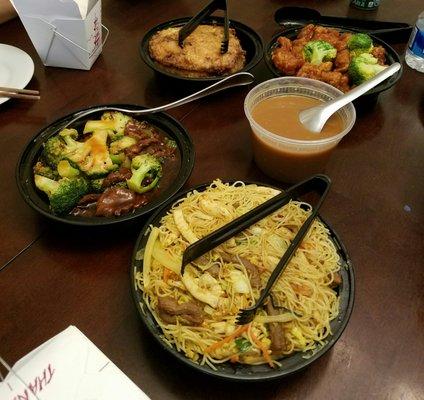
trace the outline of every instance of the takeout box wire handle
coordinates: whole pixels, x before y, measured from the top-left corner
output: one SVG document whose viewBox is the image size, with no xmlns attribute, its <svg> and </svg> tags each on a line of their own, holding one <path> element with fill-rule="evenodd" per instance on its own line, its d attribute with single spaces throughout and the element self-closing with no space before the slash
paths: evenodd
<svg viewBox="0 0 424 400">
<path fill-rule="evenodd" d="M 49 47 L 44 60 L 43 61 L 44 64 L 46 64 L 50 53 L 55 35 L 57 35 L 72 44 L 77 47 L 81 50 L 89 54 L 90 56 L 96 52 L 100 45 L 100 44 L 95 47 L 91 52 L 85 48 L 76 43 L 71 39 L 66 36 L 59 31 L 56 26 L 40 17 L 34 16 L 34 18 L 36 18 L 40 20 L 50 26 L 50 27 L 54 33 L 49 44 Z M 101 25 L 103 30 L 104 29 L 106 33 L 105 36 L 102 41 L 101 46 L 103 47 L 105 44 L 109 36 L 110 30 L 102 23 Z"/>
</svg>

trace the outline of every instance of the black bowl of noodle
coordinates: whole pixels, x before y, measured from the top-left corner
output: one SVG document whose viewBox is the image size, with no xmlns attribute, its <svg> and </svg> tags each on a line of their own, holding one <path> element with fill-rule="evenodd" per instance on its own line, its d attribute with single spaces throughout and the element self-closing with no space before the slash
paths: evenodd
<svg viewBox="0 0 424 400">
<path fill-rule="evenodd" d="M 164 113 L 158 113 L 139 117 L 121 113 L 97 112 L 82 118 L 61 132 L 61 127 L 73 119 L 82 111 L 86 111 L 99 106 L 95 106 L 74 112 L 55 121 L 36 134 L 28 143 L 21 154 L 16 169 L 16 180 L 18 188 L 25 202 L 36 211 L 55 221 L 78 226 L 103 226 L 126 222 L 148 214 L 161 205 L 181 189 L 189 177 L 194 165 L 194 146 L 188 133 L 182 125 L 172 117 Z M 143 108 L 137 105 L 117 104 L 109 104 L 104 106 L 119 107 L 130 110 Z M 141 162 L 136 175 L 134 165 L 136 157 Z M 141 166 L 142 162 L 153 163 L 143 172 Z M 56 149 L 59 156 L 55 155 Z"/>
<path fill-rule="evenodd" d="M 253 29 L 237 21 L 230 20 L 230 39 L 228 52 L 222 55 L 219 50 L 222 33 L 218 30 L 223 30 L 223 17 L 207 17 L 186 40 L 183 49 L 179 47 L 177 42 L 178 30 L 189 21 L 191 17 L 185 17 L 162 23 L 150 29 L 143 37 L 140 44 L 140 55 L 144 62 L 157 73 L 168 77 L 191 82 L 213 82 L 236 72 L 249 71 L 262 59 L 263 47 L 261 38 Z M 193 48 L 194 54 L 188 54 Z"/>
<path fill-rule="evenodd" d="M 278 189 L 263 184 L 238 182 L 226 183 L 216 180 L 212 184 L 202 185 L 174 196 L 149 218 L 139 236 L 133 252 L 131 271 L 131 285 L 136 307 L 143 322 L 160 345 L 182 363 L 209 375 L 236 381 L 264 381 L 290 375 L 308 366 L 327 352 L 340 337 L 348 322 L 352 311 L 354 298 L 354 269 L 345 248 L 337 235 L 326 222 L 319 218 L 313 223 L 308 234 L 273 289 L 267 305 L 257 313 L 252 323 L 240 327 L 234 323 L 239 309 L 254 303 L 274 267 L 310 210 L 310 206 L 302 202 L 292 201 L 274 214 L 265 218 L 186 267 L 184 275 L 180 275 L 181 255 L 188 245 L 265 201 L 276 194 Z"/>
</svg>

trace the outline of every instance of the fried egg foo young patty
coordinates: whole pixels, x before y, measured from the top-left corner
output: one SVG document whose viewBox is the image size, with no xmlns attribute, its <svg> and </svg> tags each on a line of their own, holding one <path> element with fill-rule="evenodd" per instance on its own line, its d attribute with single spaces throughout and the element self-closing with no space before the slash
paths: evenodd
<svg viewBox="0 0 424 400">
<path fill-rule="evenodd" d="M 230 29 L 228 50 L 225 54 L 221 54 L 221 44 L 224 32 L 222 26 L 204 25 L 199 25 L 185 40 L 182 49 L 178 43 L 178 34 L 181 27 L 172 27 L 159 31 L 152 36 L 149 43 L 149 51 L 150 57 L 170 71 L 184 76 L 193 77 L 207 77 L 234 73 L 239 71 L 245 66 L 245 52 L 241 47 L 239 39 L 236 37 L 234 29 Z"/>
</svg>

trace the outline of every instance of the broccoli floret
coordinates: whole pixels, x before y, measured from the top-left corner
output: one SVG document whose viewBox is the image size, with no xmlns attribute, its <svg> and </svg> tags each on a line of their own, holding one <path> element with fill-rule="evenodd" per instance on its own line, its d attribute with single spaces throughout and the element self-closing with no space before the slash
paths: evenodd
<svg viewBox="0 0 424 400">
<path fill-rule="evenodd" d="M 78 169 L 73 167 L 68 160 L 62 160 L 58 163 L 57 168 L 57 170 L 60 176 L 63 177 L 72 178 L 77 176 L 81 173 Z"/>
<path fill-rule="evenodd" d="M 162 173 L 162 168 L 159 160 L 155 157 L 149 154 L 144 154 L 136 156 L 132 159 L 131 166 L 132 175 L 130 179 L 126 181 L 129 189 L 135 192 L 139 193 L 143 193 L 148 191 L 154 188 L 158 183 Z"/>
<path fill-rule="evenodd" d="M 117 168 L 117 165 L 113 164 L 109 154 L 107 143 L 107 131 L 103 130 L 98 130 L 93 132 L 92 136 L 84 142 L 79 142 L 69 135 L 62 136 L 66 142 L 66 146 L 63 155 L 64 158 L 76 164 L 81 171 L 90 176 L 100 176 L 105 175 Z"/>
<path fill-rule="evenodd" d="M 84 134 L 92 132 L 96 130 L 108 130 L 108 135 L 112 141 L 118 140 L 124 136 L 124 132 L 126 124 L 132 120 L 132 118 L 119 112 L 107 112 L 102 115 L 101 120 L 91 120 L 87 121 L 83 132 Z"/>
<path fill-rule="evenodd" d="M 34 165 L 33 170 L 34 174 L 40 175 L 54 180 L 58 178 L 58 172 L 53 169 L 49 166 L 40 161 L 39 161 Z"/>
<path fill-rule="evenodd" d="M 96 193 L 101 193 L 103 192 L 105 188 L 101 185 L 103 185 L 104 178 L 97 178 L 99 179 L 94 179 L 90 181 L 90 185 L 92 190 Z"/>
<path fill-rule="evenodd" d="M 45 142 L 44 147 L 42 154 L 42 157 L 45 161 L 52 169 L 56 169 L 58 162 L 62 159 L 62 155 L 65 148 L 65 144 L 58 135 L 50 138 Z"/>
<path fill-rule="evenodd" d="M 78 132 L 74 129 L 65 129 L 60 131 L 58 137 L 61 138 L 65 145 L 62 151 L 61 158 L 64 159 L 68 159 L 77 164 L 87 156 L 90 152 L 90 147 L 84 142 L 78 142 Z"/>
<path fill-rule="evenodd" d="M 337 54 L 337 50 L 329 43 L 325 41 L 321 40 L 314 40 L 309 42 L 304 46 L 303 53 L 304 57 L 306 61 L 316 65 L 321 63 L 325 61 L 330 61 L 335 58 Z"/>
<path fill-rule="evenodd" d="M 86 179 L 80 177 L 71 179 L 72 178 L 63 178 L 58 181 L 53 180 L 40 175 L 35 175 L 34 178 L 35 184 L 38 189 L 46 193 L 49 199 L 52 211 L 56 214 L 64 214 L 70 211 L 78 202 L 81 197 L 87 193 L 89 189 L 89 185 Z"/>
<path fill-rule="evenodd" d="M 126 157 L 124 153 L 121 153 L 117 154 L 110 154 L 111 159 L 114 164 L 121 165 L 124 161 Z"/>
<path fill-rule="evenodd" d="M 137 143 L 137 140 L 129 136 L 123 136 L 122 138 L 115 141 L 110 144 L 110 153 L 113 154 L 117 154 L 121 152 L 126 148 L 131 146 Z"/>
<path fill-rule="evenodd" d="M 371 78 L 380 72 L 384 70 L 388 66 L 383 66 L 378 64 L 378 60 L 370 54 L 365 53 L 353 58 L 349 66 L 348 72 L 350 79 L 353 84 L 358 85 Z"/>
<path fill-rule="evenodd" d="M 349 40 L 347 45 L 349 49 L 354 56 L 358 56 L 363 53 L 370 53 L 373 47 L 373 43 L 371 38 L 369 35 L 362 33 L 356 33 L 358 34 L 353 34 Z"/>
<path fill-rule="evenodd" d="M 78 139 L 78 133 L 76 129 L 65 128 L 59 132 L 59 136 L 66 140 L 66 138 L 70 138 L 76 140 Z"/>
<path fill-rule="evenodd" d="M 121 167 L 127 168 L 130 169 L 131 167 L 131 160 L 127 155 L 121 165 Z"/>
<path fill-rule="evenodd" d="M 166 143 L 166 146 L 169 147 L 173 148 L 177 148 L 177 144 L 176 141 L 175 141 L 171 139 L 167 138 L 165 139 Z"/>
</svg>

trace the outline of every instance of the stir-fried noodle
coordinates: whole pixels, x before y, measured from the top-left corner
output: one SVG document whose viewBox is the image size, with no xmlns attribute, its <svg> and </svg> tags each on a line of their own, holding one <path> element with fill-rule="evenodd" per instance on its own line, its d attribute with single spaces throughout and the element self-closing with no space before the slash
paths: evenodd
<svg viewBox="0 0 424 400">
<path fill-rule="evenodd" d="M 240 309 L 254 304 L 271 273 L 298 230 L 309 214 L 310 206 L 304 203 L 293 201 L 189 265 L 183 277 L 180 273 L 182 254 L 187 246 L 279 193 L 275 189 L 240 183 L 225 184 L 218 180 L 203 192 L 194 191 L 175 204 L 168 214 L 163 217 L 159 227 L 152 227 L 143 256 L 143 271 L 136 274 L 137 285 L 143 291 L 145 303 L 154 316 L 163 331 L 165 341 L 184 353 L 188 358 L 197 363 L 211 365 L 228 361 L 249 364 L 267 363 L 274 366 L 279 358 L 300 351 L 313 350 L 331 334 L 330 321 L 338 315 L 339 300 L 333 288 L 340 283 L 339 266 L 339 257 L 326 227 L 318 220 L 314 221 L 309 231 L 284 272 L 274 286 L 271 297 L 265 307 L 258 312 L 253 322 L 241 327 L 235 324 L 235 319 Z"/>
</svg>

